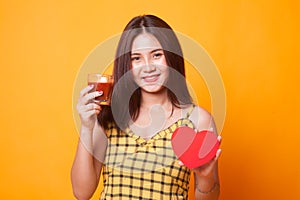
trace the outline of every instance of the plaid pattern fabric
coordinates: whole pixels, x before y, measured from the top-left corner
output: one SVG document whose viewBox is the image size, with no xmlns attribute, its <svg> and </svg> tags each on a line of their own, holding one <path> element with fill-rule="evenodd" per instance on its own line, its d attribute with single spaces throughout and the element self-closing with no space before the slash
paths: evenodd
<svg viewBox="0 0 300 200">
<path fill-rule="evenodd" d="M 188 199 L 188 194 L 190 174 L 190 170 L 184 166 L 178 165 L 178 159 L 174 153 L 170 141 L 172 134 L 177 127 L 182 126 L 187 126 L 194 128 L 193 123 L 188 119 L 191 109 L 186 118 L 180 119 L 168 128 L 159 132 L 151 140 L 146 140 L 136 135 L 128 128 L 123 132 L 117 133 L 116 128 L 112 126 L 107 130 L 108 144 L 103 171 L 104 187 L 101 196 L 101 200 L 120 199 L 145 199 L 149 200 L 184 199 Z"/>
</svg>

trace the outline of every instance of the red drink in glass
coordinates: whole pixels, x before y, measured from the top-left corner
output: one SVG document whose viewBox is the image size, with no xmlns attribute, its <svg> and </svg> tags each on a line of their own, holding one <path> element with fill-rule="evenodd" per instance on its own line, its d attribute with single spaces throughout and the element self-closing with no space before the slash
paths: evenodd
<svg viewBox="0 0 300 200">
<path fill-rule="evenodd" d="M 99 104 L 102 105 L 110 105 L 110 99 L 112 90 L 113 80 L 112 76 L 111 75 L 93 74 L 89 74 L 88 77 L 88 85 L 94 85 L 93 90 L 90 91 L 92 92 L 97 91 L 101 91 L 104 93 L 100 96 L 95 98 L 94 101 Z"/>
</svg>

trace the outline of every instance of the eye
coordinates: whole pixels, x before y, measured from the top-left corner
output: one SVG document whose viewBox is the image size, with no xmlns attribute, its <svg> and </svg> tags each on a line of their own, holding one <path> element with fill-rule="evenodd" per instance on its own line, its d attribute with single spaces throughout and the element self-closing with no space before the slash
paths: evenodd
<svg viewBox="0 0 300 200">
<path fill-rule="evenodd" d="M 157 59 L 161 57 L 163 54 L 164 53 L 159 53 L 161 52 L 157 53 L 154 53 L 153 58 Z"/>
<path fill-rule="evenodd" d="M 132 56 L 131 59 L 131 61 L 139 61 L 140 59 L 140 57 L 138 56 Z"/>
</svg>

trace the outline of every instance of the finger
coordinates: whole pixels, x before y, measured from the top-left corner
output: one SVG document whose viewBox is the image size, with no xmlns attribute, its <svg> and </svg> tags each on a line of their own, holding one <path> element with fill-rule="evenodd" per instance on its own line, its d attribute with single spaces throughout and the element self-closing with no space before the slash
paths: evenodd
<svg viewBox="0 0 300 200">
<path fill-rule="evenodd" d="M 85 95 L 91 90 L 93 89 L 94 85 L 88 85 L 88 86 L 81 90 L 80 94 L 80 98 L 81 97 Z"/>
<path fill-rule="evenodd" d="M 99 107 L 99 105 L 95 103 L 91 103 L 83 106 L 81 106 L 77 108 L 78 112 L 81 116 L 85 116 L 87 114 L 85 113 L 92 110 L 96 110 L 98 115 L 102 109 L 100 105 Z"/>
<path fill-rule="evenodd" d="M 183 166 L 184 166 L 183 162 L 182 161 L 178 161 L 178 165 Z"/>
<path fill-rule="evenodd" d="M 82 104 L 86 104 L 90 102 L 97 97 L 101 96 L 103 93 L 103 91 L 94 91 L 96 92 L 92 92 L 87 94 L 82 98 L 81 102 Z"/>
<path fill-rule="evenodd" d="M 220 156 L 222 152 L 221 148 L 220 150 L 219 148 L 216 153 L 216 157 L 214 159 L 215 161 L 218 160 L 218 159 Z"/>
<path fill-rule="evenodd" d="M 94 115 L 96 114 L 96 115 L 100 113 L 100 111 L 98 110 L 92 110 L 85 112 L 85 113 L 83 117 L 84 118 L 89 118 Z"/>
<path fill-rule="evenodd" d="M 82 106 L 80 110 L 82 113 L 87 112 L 92 110 L 96 110 L 101 111 L 102 107 L 101 109 L 101 106 L 95 103 L 89 103 L 89 104 Z"/>
<path fill-rule="evenodd" d="M 86 111 L 95 110 L 99 110 L 100 112 L 101 108 L 100 105 L 99 105 L 95 103 L 89 103 L 91 104 L 87 104 L 85 107 Z"/>
<path fill-rule="evenodd" d="M 221 145 L 222 139 L 223 138 L 219 135 L 217 138 L 217 139 Z"/>
</svg>

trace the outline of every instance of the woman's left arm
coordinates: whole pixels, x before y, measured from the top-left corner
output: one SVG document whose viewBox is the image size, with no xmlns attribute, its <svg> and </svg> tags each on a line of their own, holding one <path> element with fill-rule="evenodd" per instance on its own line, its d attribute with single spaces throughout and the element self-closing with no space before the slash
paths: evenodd
<svg viewBox="0 0 300 200">
<path fill-rule="evenodd" d="M 195 196 L 197 200 L 216 200 L 219 198 L 220 190 L 220 185 L 218 171 L 218 159 L 221 153 L 221 149 L 217 150 L 215 158 L 208 163 L 192 170 L 195 176 Z M 196 107 L 190 116 L 191 120 L 195 123 L 197 130 L 212 130 L 218 135 L 214 121 L 211 115 L 205 110 L 199 107 Z M 221 143 L 221 136 L 218 136 L 218 139 Z"/>
<path fill-rule="evenodd" d="M 197 200 L 216 200 L 219 198 L 220 190 L 220 186 L 218 172 L 218 160 L 217 160 L 220 155 L 221 151 L 221 149 L 219 149 L 216 154 L 216 156 L 213 160 L 206 164 L 200 167 L 193 169 L 195 177 L 195 196 Z"/>
</svg>

